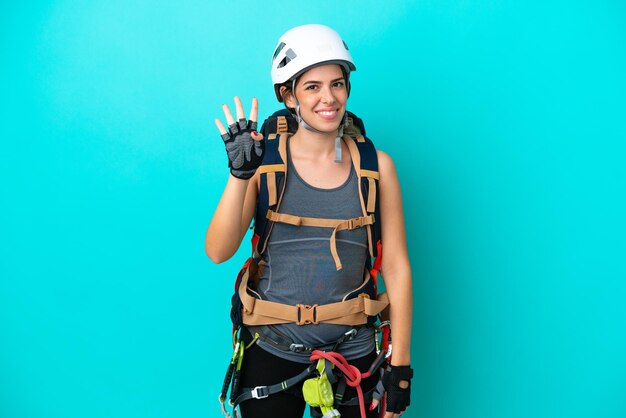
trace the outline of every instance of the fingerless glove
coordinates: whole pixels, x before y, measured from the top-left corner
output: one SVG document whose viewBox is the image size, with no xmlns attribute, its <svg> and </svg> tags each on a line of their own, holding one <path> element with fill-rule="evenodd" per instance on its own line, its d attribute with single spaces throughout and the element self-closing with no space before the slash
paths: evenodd
<svg viewBox="0 0 626 418">
<path fill-rule="evenodd" d="M 240 119 L 239 121 L 229 126 L 228 132 L 221 135 L 225 145 L 229 161 L 229 167 L 232 175 L 241 179 L 248 179 L 252 177 L 262 162 L 263 158 L 265 144 L 263 140 L 257 141 L 252 138 L 251 133 L 257 130 L 257 121 L 250 121 L 246 122 L 246 119 Z"/>
<path fill-rule="evenodd" d="M 405 410 L 410 404 L 410 382 L 413 376 L 413 370 L 408 366 L 391 366 L 383 375 L 382 382 L 387 394 L 387 412 L 399 413 Z M 400 381 L 408 381 L 408 386 L 405 388 L 400 388 Z"/>
</svg>

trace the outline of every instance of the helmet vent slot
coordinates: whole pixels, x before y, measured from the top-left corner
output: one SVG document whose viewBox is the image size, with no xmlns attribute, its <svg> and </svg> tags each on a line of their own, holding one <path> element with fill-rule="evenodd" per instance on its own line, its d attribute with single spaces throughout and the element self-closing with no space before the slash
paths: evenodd
<svg viewBox="0 0 626 418">
<path fill-rule="evenodd" d="M 281 42 L 277 47 L 273 55 L 273 59 L 277 59 L 276 58 L 281 51 L 284 47 L 286 44 L 283 42 Z"/>
<path fill-rule="evenodd" d="M 278 65 L 279 66 L 276 67 L 281 68 L 285 66 L 292 60 L 297 57 L 296 56 L 295 52 L 291 49 L 289 49 L 285 52 L 285 56 Z"/>
</svg>

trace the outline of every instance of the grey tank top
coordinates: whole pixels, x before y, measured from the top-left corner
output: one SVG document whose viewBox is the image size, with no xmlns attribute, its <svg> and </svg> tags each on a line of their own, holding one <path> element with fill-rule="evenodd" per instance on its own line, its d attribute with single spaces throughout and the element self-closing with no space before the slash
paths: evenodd
<svg viewBox="0 0 626 418">
<path fill-rule="evenodd" d="M 331 228 L 296 226 L 275 222 L 269 241 L 266 254 L 267 265 L 260 280 L 258 289 L 263 299 L 280 303 L 294 305 L 298 304 L 319 305 L 341 301 L 344 296 L 362 284 L 368 248 L 366 228 L 360 228 L 350 231 L 338 231 L 336 235 L 336 246 L 343 268 L 337 272 L 330 248 Z M 291 160 L 288 140 L 287 145 L 287 158 L 288 170 L 287 181 L 279 212 L 304 217 L 347 219 L 362 216 L 357 177 L 353 166 L 346 182 L 338 187 L 331 189 L 322 189 L 311 186 L 300 177 Z M 272 329 L 287 337 L 291 341 L 311 347 L 332 344 L 353 327 L 333 324 L 318 324 L 298 325 L 292 323 L 273 325 Z M 349 360 L 369 354 L 375 347 L 372 327 L 361 327 L 355 338 L 342 344 L 338 350 Z M 309 364 L 310 353 L 297 353 L 282 350 L 259 340 L 258 345 L 275 355 L 288 360 Z M 263 331 L 263 327 L 256 327 L 252 330 Z"/>
</svg>

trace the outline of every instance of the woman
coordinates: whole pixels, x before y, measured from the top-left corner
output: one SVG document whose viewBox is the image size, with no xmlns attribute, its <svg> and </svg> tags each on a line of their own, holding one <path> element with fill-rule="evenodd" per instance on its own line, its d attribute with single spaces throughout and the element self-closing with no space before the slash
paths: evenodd
<svg viewBox="0 0 626 418">
<path fill-rule="evenodd" d="M 411 274 L 406 245 L 400 186 L 392 159 L 382 151 L 375 152 L 378 162 L 378 200 L 380 219 L 362 215 L 365 210 L 359 184 L 361 178 L 353 161 L 357 155 L 349 137 L 341 138 L 347 123 L 346 105 L 350 90 L 349 75 L 356 69 L 346 45 L 335 31 L 323 25 L 304 25 L 292 29 L 282 36 L 274 53 L 272 64 L 272 77 L 277 98 L 288 108 L 298 122 L 296 133 L 282 136 L 286 184 L 278 203 L 281 213 L 268 213 L 271 224 L 269 240 L 260 248 L 258 241 L 254 249 L 263 260 L 253 292 L 257 298 L 288 306 L 298 306 L 297 317 L 292 323 L 243 322 L 242 338 L 247 345 L 241 368 L 241 387 L 252 388 L 279 383 L 300 373 L 310 363 L 311 349 L 335 350 L 364 373 L 376 358 L 373 327 L 365 326 L 367 315 L 357 328 L 342 322 L 323 323 L 315 318 L 325 305 L 353 298 L 343 296 L 360 291 L 369 278 L 372 221 L 382 224 L 381 240 L 386 252 L 380 268 L 384 274 L 394 338 L 391 365 L 383 378 L 387 401 L 385 418 L 398 417 L 410 403 L 410 343 L 412 303 Z M 268 163 L 260 171 L 266 149 L 274 143 L 256 131 L 258 104 L 255 98 L 247 122 L 240 98 L 235 97 L 236 121 L 227 105 L 223 105 L 228 131 L 218 118 L 215 122 L 226 145 L 231 175 L 206 234 L 206 253 L 216 264 L 229 259 L 238 249 L 256 211 L 256 223 L 264 222 L 265 213 L 259 213 L 261 190 L 266 190 Z M 266 397 L 257 396 L 240 404 L 243 417 L 302 416 L 305 406 L 300 383 L 294 387 Z M 359 417 L 364 409 L 354 404 L 336 406 L 342 417 Z M 372 392 L 378 381 L 378 372 L 360 382 L 364 393 Z M 350 387 L 345 389 L 344 400 L 357 397 L 357 389 Z M 371 403 L 367 417 L 376 417 L 377 399 Z M 358 219 L 347 227 L 339 219 Z M 321 219 L 330 223 L 324 227 L 315 223 Z M 301 220 L 315 220 L 308 225 Z"/>
</svg>

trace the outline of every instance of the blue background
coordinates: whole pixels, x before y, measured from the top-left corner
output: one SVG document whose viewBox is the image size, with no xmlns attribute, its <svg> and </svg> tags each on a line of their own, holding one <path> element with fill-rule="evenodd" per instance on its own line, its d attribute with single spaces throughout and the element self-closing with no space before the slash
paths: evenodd
<svg viewBox="0 0 626 418">
<path fill-rule="evenodd" d="M 626 3 L 619 1 L 433 1 L 409 2 L 353 1 L 290 2 L 109 1 L 45 1 L 4 4 L 0 18 L 0 133 L 2 148 L 0 152 L 0 414 L 3 418 L 112 417 L 219 417 L 217 395 L 230 352 L 228 308 L 234 274 L 249 252 L 247 243 L 229 262 L 214 266 L 203 253 L 204 233 L 228 176 L 224 148 L 211 119 L 220 116 L 220 105 L 239 93 L 247 105 L 256 94 L 263 117 L 278 108 L 269 79 L 269 60 L 279 34 L 300 23 L 325 23 L 337 29 L 348 42 L 357 65 L 349 108 L 364 119 L 371 138 L 394 158 L 402 181 L 411 260 L 414 269 L 413 400 L 406 418 L 626 417 L 625 247 Z"/>
</svg>

